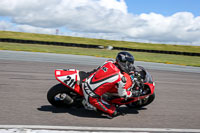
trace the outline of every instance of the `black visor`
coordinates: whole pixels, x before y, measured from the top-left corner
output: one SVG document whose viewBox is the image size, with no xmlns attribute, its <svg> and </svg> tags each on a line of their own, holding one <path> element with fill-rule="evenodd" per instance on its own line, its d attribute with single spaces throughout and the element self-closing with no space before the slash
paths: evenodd
<svg viewBox="0 0 200 133">
<path fill-rule="evenodd" d="M 134 58 L 132 57 L 122 56 L 122 57 L 121 61 L 124 62 L 129 61 L 127 62 L 134 63 Z"/>
</svg>

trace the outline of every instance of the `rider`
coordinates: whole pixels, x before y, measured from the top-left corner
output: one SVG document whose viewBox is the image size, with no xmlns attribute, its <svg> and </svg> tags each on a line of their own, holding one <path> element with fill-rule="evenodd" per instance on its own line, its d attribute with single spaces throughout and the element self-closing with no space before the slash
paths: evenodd
<svg viewBox="0 0 200 133">
<path fill-rule="evenodd" d="M 129 88 L 132 86 L 132 81 L 129 75 L 130 71 L 134 69 L 134 58 L 130 53 L 126 52 L 119 52 L 116 58 L 115 62 L 110 60 L 106 61 L 103 65 L 103 66 L 99 67 L 97 70 L 93 71 L 91 75 L 83 81 L 83 91 L 85 99 L 85 107 L 89 107 L 91 109 L 99 111 L 105 113 L 103 114 L 108 114 L 109 117 L 113 117 L 118 115 L 121 113 L 117 111 L 115 106 L 113 105 L 108 104 L 107 102 L 103 100 L 101 96 L 105 93 L 107 92 L 114 93 L 118 93 L 119 96 L 124 98 L 127 99 L 127 98 L 132 96 L 132 92 L 127 90 Z"/>
</svg>

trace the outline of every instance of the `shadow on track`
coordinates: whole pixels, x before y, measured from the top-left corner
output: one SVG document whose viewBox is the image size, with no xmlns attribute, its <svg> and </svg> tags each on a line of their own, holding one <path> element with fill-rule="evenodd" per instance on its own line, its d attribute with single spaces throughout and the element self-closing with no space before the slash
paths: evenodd
<svg viewBox="0 0 200 133">
<path fill-rule="evenodd" d="M 57 108 L 50 105 L 44 105 L 39 108 L 37 108 L 37 110 L 46 112 L 59 113 L 68 113 L 75 116 L 82 117 L 97 118 L 108 118 L 106 117 L 101 115 L 101 113 L 95 111 L 87 110 L 83 108 L 78 108 L 74 107 L 68 108 Z M 125 107 L 120 107 L 119 109 L 126 114 L 139 114 L 139 110 L 146 110 L 146 108 L 132 109 Z"/>
</svg>

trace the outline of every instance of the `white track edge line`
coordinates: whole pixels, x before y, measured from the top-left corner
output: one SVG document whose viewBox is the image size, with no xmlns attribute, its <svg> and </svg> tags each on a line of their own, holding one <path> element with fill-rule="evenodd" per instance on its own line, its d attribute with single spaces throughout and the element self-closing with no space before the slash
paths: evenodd
<svg viewBox="0 0 200 133">
<path fill-rule="evenodd" d="M 199 133 L 200 131 L 200 129 L 182 129 L 166 128 L 127 128 L 111 127 L 92 127 L 76 126 L 47 126 L 31 125 L 0 125 L 0 129 L 29 129 L 46 130 L 44 129 L 51 130 L 70 130 L 87 131 L 146 131 L 163 132 L 184 132 Z"/>
</svg>

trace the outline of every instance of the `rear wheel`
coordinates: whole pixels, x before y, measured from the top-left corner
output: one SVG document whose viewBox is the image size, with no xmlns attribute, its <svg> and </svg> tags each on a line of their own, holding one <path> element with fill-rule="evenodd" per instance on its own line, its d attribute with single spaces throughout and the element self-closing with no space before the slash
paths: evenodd
<svg viewBox="0 0 200 133">
<path fill-rule="evenodd" d="M 48 91 L 47 96 L 47 98 L 50 104 L 51 104 L 56 107 L 68 107 L 72 106 L 73 102 L 73 100 L 70 96 L 70 92 L 72 92 L 71 90 L 62 84 L 58 84 L 54 86 Z"/>
<path fill-rule="evenodd" d="M 141 108 L 147 105 L 148 105 L 154 101 L 155 97 L 155 93 L 153 93 L 153 94 L 149 96 L 144 99 L 142 99 L 138 101 L 125 105 L 130 108 Z"/>
</svg>

